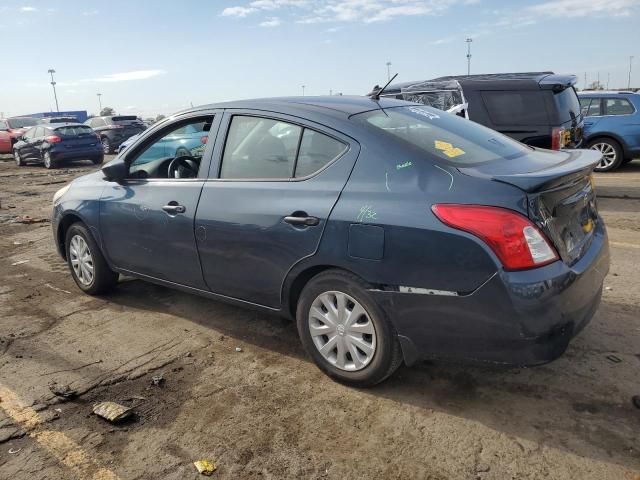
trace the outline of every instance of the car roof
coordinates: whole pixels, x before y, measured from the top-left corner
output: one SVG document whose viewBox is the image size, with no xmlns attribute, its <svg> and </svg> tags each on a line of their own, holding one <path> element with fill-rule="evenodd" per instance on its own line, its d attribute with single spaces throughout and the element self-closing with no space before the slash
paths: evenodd
<svg viewBox="0 0 640 480">
<path fill-rule="evenodd" d="M 59 123 L 55 123 L 43 124 L 39 126 L 43 126 L 47 128 L 56 129 L 60 127 L 79 126 L 85 127 L 87 126 L 83 123 L 77 122 L 63 122 Z"/>
<path fill-rule="evenodd" d="M 635 92 L 629 91 L 618 91 L 590 90 L 578 92 L 579 96 L 589 96 L 593 97 L 598 96 L 605 96 L 626 95 L 640 95 L 640 94 Z"/>
</svg>

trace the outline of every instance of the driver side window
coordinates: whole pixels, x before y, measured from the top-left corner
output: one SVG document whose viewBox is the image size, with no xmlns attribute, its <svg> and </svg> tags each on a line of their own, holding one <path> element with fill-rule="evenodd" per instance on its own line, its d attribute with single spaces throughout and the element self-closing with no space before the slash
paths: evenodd
<svg viewBox="0 0 640 480">
<path fill-rule="evenodd" d="M 168 130 L 164 130 L 148 142 L 146 146 L 135 154 L 129 165 L 129 178 L 197 178 L 200 163 L 208 140 L 213 120 L 213 116 L 195 118 L 175 124 Z"/>
</svg>

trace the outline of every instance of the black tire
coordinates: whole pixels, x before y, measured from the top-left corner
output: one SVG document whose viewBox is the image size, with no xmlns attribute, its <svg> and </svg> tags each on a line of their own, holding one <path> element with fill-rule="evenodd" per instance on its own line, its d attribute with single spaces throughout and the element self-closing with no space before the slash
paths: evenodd
<svg viewBox="0 0 640 480">
<path fill-rule="evenodd" d="M 114 152 L 114 148 L 111 142 L 108 138 L 109 137 L 101 137 L 101 142 L 103 149 L 104 154 L 109 155 L 107 154 L 111 154 Z"/>
<path fill-rule="evenodd" d="M 56 167 L 56 162 L 54 162 L 50 155 L 51 154 L 47 151 L 46 150 L 43 154 L 43 161 L 44 167 L 48 169 L 52 169 Z"/>
<path fill-rule="evenodd" d="M 102 164 L 104 160 L 104 156 L 102 154 L 101 156 L 92 158 L 91 160 L 94 165 L 97 165 Z"/>
<path fill-rule="evenodd" d="M 85 225 L 79 221 L 70 226 L 66 233 L 65 240 L 66 256 L 68 265 L 74 280 L 80 289 L 86 293 L 91 295 L 95 295 L 107 292 L 111 290 L 116 286 L 119 275 L 110 269 L 100 249 Z M 80 236 L 86 243 L 93 261 L 93 277 L 90 283 L 84 283 L 78 277 L 72 265 L 71 242 L 76 235 Z"/>
<path fill-rule="evenodd" d="M 616 169 L 623 163 L 623 151 L 621 145 L 616 140 L 606 137 L 600 137 L 589 141 L 588 148 L 601 151 L 604 153 L 604 151 L 613 152 L 615 157 L 611 163 L 605 164 L 604 160 L 596 166 L 594 170 L 597 172 L 608 172 Z"/>
<path fill-rule="evenodd" d="M 367 290 L 370 286 L 353 274 L 340 270 L 329 270 L 319 274 L 311 279 L 304 288 L 298 301 L 296 314 L 298 331 L 302 343 L 306 351 L 321 370 L 334 380 L 355 387 L 370 387 L 383 381 L 395 372 L 402 362 L 402 353 L 395 329 L 382 310 Z M 375 329 L 376 343 L 375 351 L 371 360 L 364 368 L 354 371 L 348 371 L 338 368 L 323 357 L 314 343 L 309 328 L 309 313 L 313 303 L 320 294 L 333 291 L 342 292 L 356 300 L 366 311 Z"/>
<path fill-rule="evenodd" d="M 17 149 L 14 149 L 13 153 L 16 164 L 18 167 L 23 166 L 24 166 L 25 163 Z"/>
</svg>

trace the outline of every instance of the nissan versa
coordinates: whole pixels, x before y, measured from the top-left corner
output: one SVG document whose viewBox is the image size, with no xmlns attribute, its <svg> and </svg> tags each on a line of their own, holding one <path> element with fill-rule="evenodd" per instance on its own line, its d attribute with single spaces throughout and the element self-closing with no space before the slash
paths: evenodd
<svg viewBox="0 0 640 480">
<path fill-rule="evenodd" d="M 92 295 L 112 289 L 121 274 L 295 318 L 302 344 L 320 368 L 336 380 L 364 387 L 384 380 L 404 361 L 408 366 L 425 357 L 518 365 L 546 363 L 562 354 L 571 339 L 589 322 L 600 302 L 603 280 L 610 266 L 606 229 L 596 207 L 591 172 L 602 156 L 594 150 L 548 151 L 526 146 L 485 127 L 430 107 L 396 100 L 359 97 L 303 97 L 232 102 L 196 108 L 170 117 L 144 132 L 129 148 L 99 171 L 77 179 L 54 195 L 53 224 L 54 239 L 79 288 Z M 200 147 L 190 147 L 188 154 L 158 156 L 159 146 L 183 129 L 198 133 Z"/>
</svg>

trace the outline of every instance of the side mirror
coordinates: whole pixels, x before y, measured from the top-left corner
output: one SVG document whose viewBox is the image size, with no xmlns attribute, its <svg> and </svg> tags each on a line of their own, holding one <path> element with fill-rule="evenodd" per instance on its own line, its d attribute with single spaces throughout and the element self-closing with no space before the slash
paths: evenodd
<svg viewBox="0 0 640 480">
<path fill-rule="evenodd" d="M 105 176 L 108 181 L 118 181 L 122 180 L 127 177 L 128 171 L 128 166 L 124 160 L 124 159 L 117 157 L 103 166 L 101 170 Z"/>
</svg>

